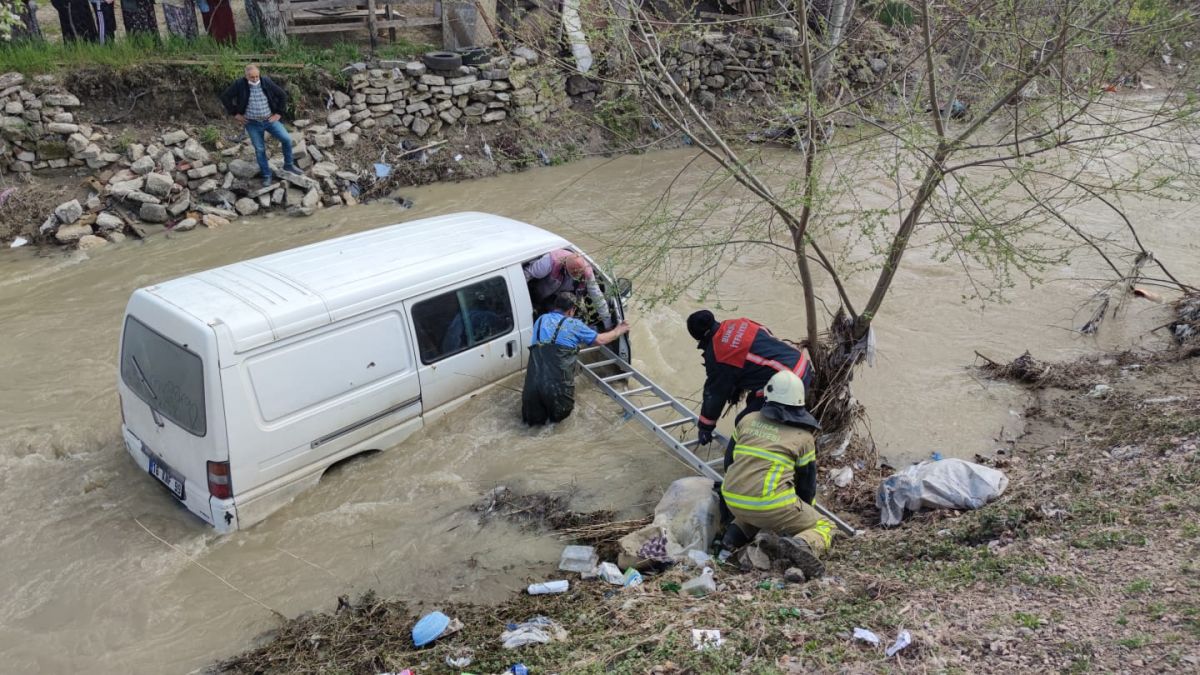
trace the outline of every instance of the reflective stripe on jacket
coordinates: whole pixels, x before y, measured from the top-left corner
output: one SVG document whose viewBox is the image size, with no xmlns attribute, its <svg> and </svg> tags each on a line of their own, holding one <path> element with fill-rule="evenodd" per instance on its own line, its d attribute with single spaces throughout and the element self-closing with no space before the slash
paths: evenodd
<svg viewBox="0 0 1200 675">
<path fill-rule="evenodd" d="M 727 470 L 721 491 L 727 505 L 737 509 L 763 511 L 789 506 L 797 501 L 795 486 L 795 470 L 815 462 L 815 441 L 812 433 L 806 429 L 779 423 L 766 418 L 758 411 L 745 416 L 737 426 L 733 462 Z"/>
</svg>

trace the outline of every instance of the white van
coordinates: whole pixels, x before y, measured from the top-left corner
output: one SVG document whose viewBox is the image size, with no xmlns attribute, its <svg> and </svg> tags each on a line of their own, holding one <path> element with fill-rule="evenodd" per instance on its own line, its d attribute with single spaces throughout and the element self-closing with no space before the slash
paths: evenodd
<svg viewBox="0 0 1200 675">
<path fill-rule="evenodd" d="M 556 235 L 522 222 L 483 213 L 459 213 L 380 228 L 187 276 L 135 291 L 127 305 L 121 339 L 118 385 L 125 445 L 141 468 L 163 484 L 188 509 L 223 533 L 256 523 L 318 481 L 328 466 L 361 452 L 389 449 L 463 400 L 526 366 L 534 312 L 521 265 L 553 250 L 574 246 Z M 629 291 L 596 268 L 614 317 L 622 317 L 621 295 Z M 629 342 L 623 337 L 618 349 L 629 357 Z"/>
</svg>

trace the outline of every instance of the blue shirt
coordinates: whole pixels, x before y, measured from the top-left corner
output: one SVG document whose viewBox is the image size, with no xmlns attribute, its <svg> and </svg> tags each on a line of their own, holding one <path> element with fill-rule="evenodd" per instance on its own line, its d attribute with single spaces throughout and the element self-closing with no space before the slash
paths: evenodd
<svg viewBox="0 0 1200 675">
<path fill-rule="evenodd" d="M 552 311 L 543 315 L 535 322 L 533 335 L 531 344 L 548 343 L 560 324 L 563 324 L 555 340 L 555 344 L 569 348 L 592 345 L 599 333 L 574 317 L 568 317 L 556 311 Z"/>
</svg>

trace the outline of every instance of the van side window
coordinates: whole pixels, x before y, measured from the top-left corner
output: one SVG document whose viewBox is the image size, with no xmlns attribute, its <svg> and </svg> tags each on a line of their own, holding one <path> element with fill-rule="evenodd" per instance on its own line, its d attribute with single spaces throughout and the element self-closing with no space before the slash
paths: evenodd
<svg viewBox="0 0 1200 675">
<path fill-rule="evenodd" d="M 429 364 L 511 332 L 514 326 L 513 315 L 506 281 L 501 277 L 495 277 L 415 303 L 412 310 L 422 362 Z"/>
</svg>

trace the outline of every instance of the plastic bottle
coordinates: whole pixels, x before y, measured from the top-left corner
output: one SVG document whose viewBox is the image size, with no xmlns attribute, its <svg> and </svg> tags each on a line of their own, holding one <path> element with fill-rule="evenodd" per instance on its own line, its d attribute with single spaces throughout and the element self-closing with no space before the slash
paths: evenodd
<svg viewBox="0 0 1200 675">
<path fill-rule="evenodd" d="M 689 580 L 682 585 L 683 592 L 696 597 L 701 597 L 716 591 L 716 585 L 713 576 L 713 570 L 709 567 L 705 567 L 702 573 L 698 576 Z"/>
<path fill-rule="evenodd" d="M 547 594 L 556 594 L 566 592 L 569 588 L 569 582 L 566 580 L 557 580 L 530 584 L 526 590 L 530 595 Z"/>
</svg>

